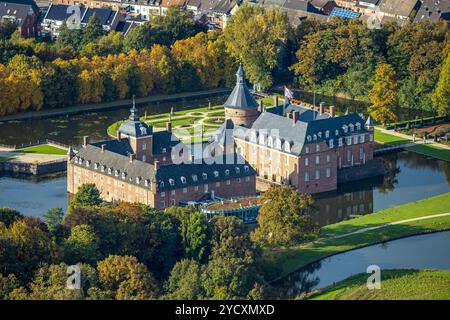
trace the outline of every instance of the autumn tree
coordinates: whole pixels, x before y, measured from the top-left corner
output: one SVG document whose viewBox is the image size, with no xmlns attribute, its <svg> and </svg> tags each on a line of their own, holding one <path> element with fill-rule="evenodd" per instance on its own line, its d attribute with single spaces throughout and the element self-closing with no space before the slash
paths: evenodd
<svg viewBox="0 0 450 320">
<path fill-rule="evenodd" d="M 104 288 L 111 291 L 113 294 L 115 299 L 122 300 L 135 300 L 154 299 L 158 297 L 159 291 L 158 285 L 152 275 L 144 264 L 138 262 L 136 258 L 131 256 L 121 256 L 113 255 L 99 262 L 97 268 L 100 281 Z"/>
<path fill-rule="evenodd" d="M 243 63 L 247 75 L 250 82 L 260 84 L 262 88 L 268 88 L 273 82 L 272 72 L 277 65 L 281 47 L 286 39 L 286 33 L 289 28 L 288 17 L 281 9 L 273 7 L 266 9 L 259 6 L 244 4 L 239 9 L 232 17 L 228 23 L 223 33 L 227 47 L 230 53 L 234 58 Z"/>
<path fill-rule="evenodd" d="M 390 121 L 395 121 L 397 117 L 395 110 L 398 104 L 398 89 L 396 73 L 392 67 L 388 64 L 382 63 L 377 66 L 373 82 L 373 87 L 369 94 L 371 105 L 368 109 L 373 119 L 384 124 Z"/>
<path fill-rule="evenodd" d="M 450 52 L 446 58 L 444 63 L 443 63 L 438 82 L 435 90 L 433 93 L 432 98 L 433 104 L 439 115 L 450 115 Z"/>
<path fill-rule="evenodd" d="M 99 240 L 97 236 L 94 232 L 92 227 L 88 225 L 78 225 L 71 229 L 71 233 L 69 237 L 65 240 L 63 245 L 64 249 L 65 262 L 72 264 L 77 263 L 83 263 L 94 264 L 98 260 L 100 256 L 99 247 Z"/>
<path fill-rule="evenodd" d="M 9 208 L 0 208 L 0 222 L 2 222 L 7 228 L 16 221 L 23 219 L 24 217 L 19 211 Z"/>
<path fill-rule="evenodd" d="M 303 242 L 311 237 L 314 230 L 309 213 L 313 201 L 311 197 L 300 194 L 298 191 L 291 187 L 278 187 L 270 189 L 262 195 L 262 200 L 263 204 L 259 210 L 258 221 L 258 227 L 251 235 L 252 239 L 263 246 L 272 247 L 286 246 L 298 244 Z"/>
<path fill-rule="evenodd" d="M 201 298 L 201 292 L 202 288 L 201 283 L 201 265 L 194 260 L 183 259 L 177 262 L 174 266 L 167 281 L 164 286 L 165 291 L 166 293 L 164 297 L 165 299 L 178 300 L 195 300 Z"/>
</svg>

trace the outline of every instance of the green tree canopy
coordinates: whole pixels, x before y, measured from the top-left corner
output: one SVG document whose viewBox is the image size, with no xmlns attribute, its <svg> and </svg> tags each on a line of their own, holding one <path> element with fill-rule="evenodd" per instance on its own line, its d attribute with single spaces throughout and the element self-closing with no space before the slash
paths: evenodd
<svg viewBox="0 0 450 320">
<path fill-rule="evenodd" d="M 95 184 L 83 184 L 78 190 L 76 194 L 73 197 L 71 201 L 71 205 L 76 207 L 77 206 L 95 206 L 99 205 L 103 202 L 102 201 L 100 197 L 100 193 Z"/>
<path fill-rule="evenodd" d="M 201 281 L 200 277 L 201 273 L 201 266 L 194 260 L 182 259 L 175 264 L 165 285 L 166 294 L 163 298 L 177 300 L 195 300 L 201 298 Z"/>
</svg>

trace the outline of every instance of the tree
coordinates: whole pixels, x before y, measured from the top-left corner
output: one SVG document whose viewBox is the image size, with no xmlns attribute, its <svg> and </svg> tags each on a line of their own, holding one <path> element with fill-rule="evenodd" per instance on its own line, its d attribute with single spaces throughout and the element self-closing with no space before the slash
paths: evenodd
<svg viewBox="0 0 450 320">
<path fill-rule="evenodd" d="M 74 227 L 71 231 L 71 235 L 66 239 L 63 246 L 65 254 L 65 261 L 70 264 L 79 263 L 83 263 L 94 264 L 98 260 L 100 256 L 99 249 L 99 241 L 91 226 L 87 225 L 79 225 Z"/>
<path fill-rule="evenodd" d="M 2 41 L 9 39 L 13 33 L 17 30 L 17 24 L 15 21 L 8 19 L 4 19 L 6 20 L 0 21 L 0 40 L 4 40 Z"/>
<path fill-rule="evenodd" d="M 152 275 L 144 264 L 138 262 L 136 258 L 131 256 L 121 256 L 113 255 L 99 262 L 97 266 L 100 281 L 104 288 L 111 291 L 116 299 L 121 300 L 138 299 L 136 300 L 153 299 L 157 298 L 159 291 L 158 286 Z"/>
<path fill-rule="evenodd" d="M 81 46 L 82 38 L 82 33 L 81 29 L 69 29 L 67 26 L 66 21 L 63 21 L 63 22 L 60 28 L 58 37 L 56 41 L 56 46 L 59 48 L 70 47 L 76 50 Z"/>
<path fill-rule="evenodd" d="M 0 273 L 0 300 L 8 300 L 11 298 L 10 295 L 11 294 L 13 290 L 18 289 L 20 286 L 19 282 L 15 276 L 14 274 L 10 274 L 6 276 L 5 276 Z"/>
<path fill-rule="evenodd" d="M 395 112 L 398 102 L 398 88 L 395 70 L 388 64 L 382 63 L 377 66 L 373 82 L 373 87 L 369 93 L 369 96 L 371 104 L 368 109 L 373 119 L 381 122 L 384 124 L 389 121 L 394 121 L 398 118 Z"/>
<path fill-rule="evenodd" d="M 182 243 L 184 252 L 184 257 L 188 259 L 193 259 L 199 262 L 205 262 L 208 258 L 210 250 L 210 243 L 211 233 L 210 226 L 204 214 L 200 212 L 194 212 L 183 217 L 181 221 L 180 231 L 182 239 Z"/>
<path fill-rule="evenodd" d="M 7 228 L 16 221 L 23 219 L 24 217 L 21 213 L 13 209 L 9 208 L 0 208 L 0 222 L 3 222 L 4 224 Z"/>
<path fill-rule="evenodd" d="M 100 193 L 95 184 L 83 184 L 78 190 L 76 194 L 73 197 L 71 201 L 71 205 L 75 207 L 78 206 L 95 206 L 99 205 L 103 202 L 102 201 L 100 197 Z"/>
<path fill-rule="evenodd" d="M 264 246 L 272 247 L 294 245 L 303 242 L 311 236 L 314 229 L 313 228 L 309 214 L 313 201 L 311 197 L 300 194 L 298 191 L 291 187 L 276 187 L 268 190 L 262 197 L 263 204 L 259 210 L 258 221 L 258 227 L 251 235 L 253 240 Z"/>
<path fill-rule="evenodd" d="M 155 45 L 155 34 L 149 22 L 139 25 L 131 30 L 125 38 L 123 43 L 124 51 L 139 50 L 147 49 L 151 48 L 154 43 Z"/>
<path fill-rule="evenodd" d="M 179 261 L 175 264 L 165 285 L 166 294 L 163 298 L 174 300 L 195 300 L 201 298 L 201 281 L 200 277 L 201 273 L 201 267 L 196 261 L 184 259 Z"/>
<path fill-rule="evenodd" d="M 267 88 L 273 83 L 272 73 L 273 69 L 277 66 L 281 48 L 284 44 L 289 26 L 287 15 L 281 9 L 273 7 L 266 9 L 259 6 L 244 4 L 239 9 L 231 18 L 226 27 L 223 33 L 227 47 L 231 55 L 237 60 L 242 62 L 249 80 L 253 83 L 259 83 L 262 88 Z"/>
<path fill-rule="evenodd" d="M 441 70 L 438 83 L 434 92 L 432 96 L 432 100 L 433 104 L 437 111 L 439 115 L 450 115 L 450 53 L 448 53 L 444 63 Z"/>
<path fill-rule="evenodd" d="M 58 226 L 62 223 L 64 215 L 64 212 L 62 208 L 52 208 L 45 212 L 43 217 L 45 222 L 47 226 L 50 231 L 55 231 Z"/>
<path fill-rule="evenodd" d="M 81 43 L 84 46 L 99 39 L 103 34 L 104 33 L 99 21 L 95 13 L 93 15 L 89 17 L 88 23 L 86 25 L 83 29 L 83 33 Z"/>
</svg>

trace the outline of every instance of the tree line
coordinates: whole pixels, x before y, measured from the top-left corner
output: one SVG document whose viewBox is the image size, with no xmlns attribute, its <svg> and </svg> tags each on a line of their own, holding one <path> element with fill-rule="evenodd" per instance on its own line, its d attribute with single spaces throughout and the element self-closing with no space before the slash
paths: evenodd
<svg viewBox="0 0 450 320">
<path fill-rule="evenodd" d="M 204 214 L 191 207 L 171 207 L 162 212 L 143 205 L 124 203 L 103 203 L 94 184 L 84 184 L 72 199 L 66 215 L 60 208 L 51 209 L 45 213 L 42 220 L 36 217 L 26 217 L 12 209 L 0 208 L 0 299 L 199 299 L 264 299 L 273 290 L 265 279 L 269 275 L 276 274 L 279 270 L 264 263 L 261 248 L 300 243 L 314 236 L 314 230 L 309 220 L 308 209 L 311 205 L 311 198 L 299 195 L 293 188 L 280 188 L 271 190 L 263 197 L 268 206 L 262 210 L 260 224 L 264 229 L 250 233 L 242 222 L 233 217 L 218 216 L 209 221 Z M 67 287 L 68 266 L 78 266 L 81 273 L 80 288 Z M 281 224 L 279 216 L 284 216 Z"/>
<path fill-rule="evenodd" d="M 0 28 L 1 42 L 1 82 L 13 92 L 20 86 L 17 81 L 29 83 L 23 99 L 4 104 L 5 97 L 0 100 L 0 114 L 12 113 L 30 109 L 61 107 L 69 104 L 107 101 L 125 96 L 194 90 L 232 84 L 237 63 L 242 62 L 250 82 L 259 84 L 264 89 L 276 84 L 294 83 L 297 87 L 331 96 L 340 96 L 372 102 L 374 117 L 383 122 L 394 119 L 397 107 L 428 110 L 440 114 L 449 114 L 449 86 L 448 82 L 449 36 L 448 22 L 411 23 L 401 27 L 394 23 L 386 23 L 379 29 L 368 28 L 365 22 L 354 19 L 334 19 L 328 22 L 305 20 L 297 28 L 292 28 L 285 13 L 277 8 L 264 8 L 253 5 L 243 5 L 232 17 L 223 32 L 205 32 L 202 26 L 196 23 L 188 13 L 172 8 L 164 15 L 131 30 L 126 37 L 116 32 L 104 34 L 94 15 L 83 30 L 70 30 L 64 24 L 56 42 L 21 39 L 15 32 L 11 37 L 9 27 Z M 37 62 L 26 76 L 14 73 L 17 54 Z M 127 55 L 140 56 L 142 51 L 143 58 L 137 66 L 133 61 L 110 70 L 111 63 L 99 63 L 108 60 L 134 60 Z M 65 74 L 61 78 L 46 86 L 46 74 Z M 158 64 L 157 70 L 147 70 L 136 75 L 143 64 Z M 83 92 L 85 82 L 96 84 L 94 93 Z M 376 85 L 386 80 L 390 81 L 388 92 Z M 67 90 L 50 90 L 57 83 L 68 86 Z M 389 79 L 377 78 L 377 69 L 381 75 L 388 69 Z M 161 60 L 150 60 L 154 45 L 158 54 L 153 54 Z M 57 68 L 66 63 L 75 65 L 62 71 Z M 144 83 L 150 79 L 153 84 L 152 89 Z M 57 98 L 59 93 L 72 99 Z M 389 96 L 389 103 L 378 103 Z M 116 82 L 126 82 L 128 88 Z M 67 81 L 65 71 L 70 75 Z"/>
</svg>

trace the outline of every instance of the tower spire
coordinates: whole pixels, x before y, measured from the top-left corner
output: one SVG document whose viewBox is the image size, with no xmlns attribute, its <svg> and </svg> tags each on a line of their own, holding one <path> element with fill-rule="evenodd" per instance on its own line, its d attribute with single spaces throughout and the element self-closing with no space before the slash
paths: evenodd
<svg viewBox="0 0 450 320">
<path fill-rule="evenodd" d="M 130 110 L 130 115 L 129 119 L 134 121 L 138 121 L 139 119 L 139 115 L 138 115 L 135 103 L 135 95 L 133 95 L 132 98 L 132 108 Z"/>
<path fill-rule="evenodd" d="M 240 63 L 238 70 L 236 74 L 237 79 L 236 83 L 239 84 L 243 84 L 245 81 L 245 75 L 242 65 L 242 63 Z"/>
</svg>

